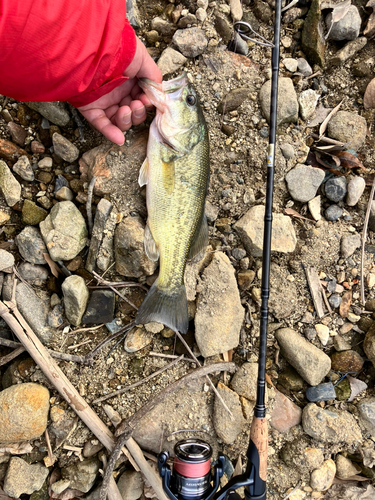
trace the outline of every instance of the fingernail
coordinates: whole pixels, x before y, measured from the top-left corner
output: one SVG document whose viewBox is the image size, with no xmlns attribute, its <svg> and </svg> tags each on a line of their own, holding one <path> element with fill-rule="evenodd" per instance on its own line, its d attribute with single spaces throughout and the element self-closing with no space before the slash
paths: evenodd
<svg viewBox="0 0 375 500">
<path fill-rule="evenodd" d="M 124 115 L 123 114 L 122 120 L 125 125 L 129 125 L 131 122 L 131 113 L 129 113 Z"/>
<path fill-rule="evenodd" d="M 138 118 L 142 118 L 144 114 L 144 110 L 142 109 L 135 109 L 133 112 L 135 117 Z"/>
</svg>

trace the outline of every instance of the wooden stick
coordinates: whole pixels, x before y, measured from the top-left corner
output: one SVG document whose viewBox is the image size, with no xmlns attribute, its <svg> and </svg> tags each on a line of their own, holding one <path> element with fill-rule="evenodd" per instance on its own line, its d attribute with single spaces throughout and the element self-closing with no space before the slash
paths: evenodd
<svg viewBox="0 0 375 500">
<path fill-rule="evenodd" d="M 364 281 L 364 271 L 365 249 L 365 245 L 367 237 L 367 230 L 371 209 L 372 201 L 374 197 L 375 189 L 375 176 L 373 181 L 366 213 L 363 230 L 362 235 L 361 256 L 360 279 L 360 286 L 361 302 L 364 306 L 365 302 Z"/>
<path fill-rule="evenodd" d="M 325 315 L 322 298 L 322 291 L 320 281 L 316 271 L 314 267 L 305 268 L 305 271 L 311 294 L 318 317 L 321 318 Z"/>
<path fill-rule="evenodd" d="M 1 357 L 0 360 L 0 366 L 2 366 L 6 364 L 11 361 L 17 357 L 26 350 L 25 349 L 23 346 L 21 346 L 17 348 L 12 352 L 8 354 Z"/>
</svg>

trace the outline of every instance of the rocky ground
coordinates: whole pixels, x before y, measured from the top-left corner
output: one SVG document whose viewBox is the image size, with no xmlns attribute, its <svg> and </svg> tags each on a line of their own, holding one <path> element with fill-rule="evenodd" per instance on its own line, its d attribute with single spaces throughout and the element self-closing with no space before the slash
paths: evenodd
<svg viewBox="0 0 375 500">
<path fill-rule="evenodd" d="M 274 205 L 274 221 L 267 367 L 269 432 L 268 499 L 375 499 L 374 479 L 375 397 L 375 265 L 375 208 L 369 200 L 374 176 L 374 117 L 371 87 L 375 57 L 372 10 L 363 0 L 339 4 L 315 0 L 294 6 L 283 14 Z M 233 415 L 231 419 L 204 378 L 164 400 L 140 422 L 133 436 L 151 461 L 163 449 L 171 450 L 178 439 L 194 436 L 209 440 L 216 454 L 226 454 L 224 483 L 246 463 L 246 452 L 255 398 L 259 335 L 262 232 L 264 212 L 270 78 L 270 49 L 241 40 L 233 31 L 233 21 L 244 19 L 269 41 L 273 35 L 274 2 L 184 0 L 152 1 L 128 7 L 132 24 L 167 78 L 186 71 L 200 95 L 210 134 L 211 177 L 206 209 L 210 230 L 210 245 L 202 261 L 187 264 L 186 281 L 191 323 L 186 340 L 201 364 L 233 359 L 237 367 L 236 374 L 220 373 L 211 378 Z M 0 239 L 0 279 L 3 302 L 15 298 L 20 312 L 47 348 L 69 355 L 85 356 L 104 339 L 129 323 L 159 271 L 144 254 L 145 192 L 137 186 L 138 172 L 146 153 L 148 123 L 128 132 L 124 146 L 114 146 L 80 120 L 75 110 L 62 103 L 21 103 L 0 95 Z M 103 446 L 81 422 L 26 352 L 13 354 L 16 340 L 4 320 L 0 330 L 0 380 L 0 494 L 5 498 L 97 498 Z M 111 342 L 98 352 L 91 367 L 67 360 L 58 363 L 70 381 L 109 427 L 139 410 L 152 396 L 197 366 L 171 331 L 156 323 L 131 329 L 122 343 Z M 124 457 L 118 463 L 114 474 L 124 500 L 156 496 Z M 156 377 L 121 394 L 97 401 L 149 376 L 182 354 L 186 357 Z M 361 271 L 361 248 L 368 205 L 370 212 Z M 362 276 L 364 283 L 364 301 L 359 291 Z M 48 455 L 48 435 L 54 457 Z"/>
</svg>

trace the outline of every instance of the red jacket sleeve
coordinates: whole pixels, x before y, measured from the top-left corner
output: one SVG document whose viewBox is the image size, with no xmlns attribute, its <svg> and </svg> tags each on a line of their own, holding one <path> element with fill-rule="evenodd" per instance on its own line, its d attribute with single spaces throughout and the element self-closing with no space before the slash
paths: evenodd
<svg viewBox="0 0 375 500">
<path fill-rule="evenodd" d="M 75 106 L 89 104 L 121 84 L 128 78 L 121 75 L 134 57 L 136 46 L 135 34 L 126 18 L 126 0 L 0 0 L 0 93 L 21 101 L 68 101 Z"/>
</svg>

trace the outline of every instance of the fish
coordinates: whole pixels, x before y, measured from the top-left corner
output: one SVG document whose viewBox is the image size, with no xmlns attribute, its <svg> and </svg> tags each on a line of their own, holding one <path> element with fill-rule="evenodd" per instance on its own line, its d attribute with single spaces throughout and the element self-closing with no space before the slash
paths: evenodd
<svg viewBox="0 0 375 500">
<path fill-rule="evenodd" d="M 210 167 L 208 130 L 197 92 L 189 81 L 185 72 L 177 78 L 157 84 L 149 79 L 140 79 L 139 85 L 156 109 L 156 114 L 150 126 L 146 158 L 141 167 L 138 181 L 140 186 L 146 185 L 146 200 L 148 216 L 145 232 L 144 243 L 146 255 L 153 261 L 159 260 L 159 274 L 136 313 L 135 324 L 146 324 L 153 321 L 161 323 L 175 331 L 186 333 L 188 329 L 188 308 L 184 277 L 185 269 L 188 259 L 198 258 L 206 249 L 208 242 L 208 227 L 205 212 L 205 202 L 209 181 Z"/>
</svg>

